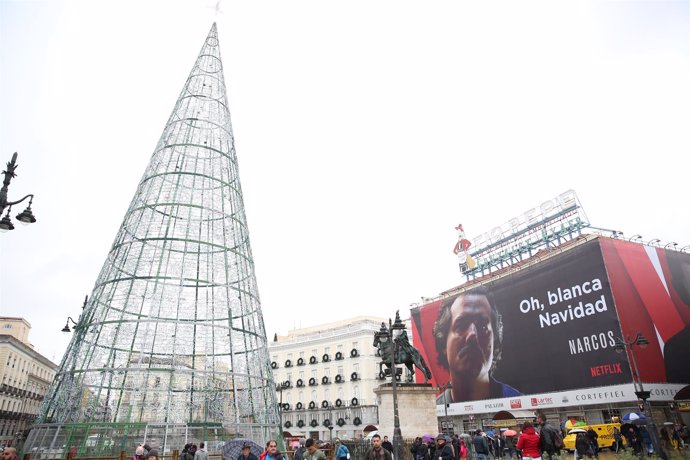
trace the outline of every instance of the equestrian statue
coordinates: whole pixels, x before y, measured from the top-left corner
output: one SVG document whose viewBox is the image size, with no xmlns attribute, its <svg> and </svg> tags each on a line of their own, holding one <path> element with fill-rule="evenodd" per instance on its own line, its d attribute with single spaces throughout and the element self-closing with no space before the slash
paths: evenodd
<svg viewBox="0 0 690 460">
<path fill-rule="evenodd" d="M 391 358 L 394 357 L 394 364 L 404 364 L 409 371 L 407 381 L 412 383 L 414 376 L 414 365 L 424 374 L 426 384 L 432 376 L 431 372 L 420 353 L 410 342 L 405 329 L 402 329 L 398 336 L 391 341 L 392 329 L 386 338 L 382 338 L 381 333 L 376 333 L 373 344 L 378 349 L 378 353 L 381 358 L 379 365 L 379 377 L 383 379 L 392 372 L 391 365 Z M 396 323 L 400 323 L 399 312 L 396 312 Z M 382 323 L 382 330 L 386 329 L 384 323 Z"/>
</svg>

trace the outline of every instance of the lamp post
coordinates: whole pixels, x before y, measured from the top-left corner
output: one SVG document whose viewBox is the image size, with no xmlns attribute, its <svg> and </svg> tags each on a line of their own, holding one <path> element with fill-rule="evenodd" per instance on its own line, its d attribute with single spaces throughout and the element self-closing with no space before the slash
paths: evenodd
<svg viewBox="0 0 690 460">
<path fill-rule="evenodd" d="M 66 324 L 61 331 L 62 332 L 68 333 L 72 331 L 70 328 L 70 322 L 71 322 L 75 332 L 80 325 L 80 321 L 82 320 L 82 316 L 86 306 L 88 302 L 88 295 L 86 295 L 85 298 L 84 302 L 82 306 L 82 315 L 81 313 L 76 322 L 71 316 L 68 316 L 67 321 L 66 319 Z"/>
<path fill-rule="evenodd" d="M 290 387 L 290 381 L 285 381 L 276 385 L 276 391 L 278 391 L 280 395 L 280 401 L 278 405 L 279 419 L 281 434 L 283 430 L 283 424 L 282 413 L 284 408 L 283 405 L 283 391 Z"/>
<path fill-rule="evenodd" d="M 380 329 L 377 333 L 379 340 L 384 343 L 390 341 L 389 349 L 390 349 L 390 370 L 393 399 L 394 417 L 393 451 L 395 459 L 403 459 L 402 453 L 403 441 L 400 426 L 397 392 L 397 384 L 398 370 L 396 366 L 395 359 L 397 352 L 397 344 L 395 340 L 395 330 L 400 331 L 405 329 L 405 325 L 401 320 L 398 312 L 396 312 L 396 318 L 394 323 L 389 317 L 389 322 L 388 329 L 383 322 Z"/>
<path fill-rule="evenodd" d="M 1 172 L 4 176 L 2 188 L 0 190 L 0 216 L 7 207 L 7 213 L 0 221 L 0 231 L 4 232 L 13 230 L 14 226 L 10 218 L 11 207 L 22 202 L 28 198 L 29 202 L 27 208 L 22 212 L 16 216 L 17 220 L 24 224 L 29 224 L 37 221 L 31 210 L 31 206 L 34 195 L 29 194 L 18 200 L 14 201 L 9 201 L 8 196 L 8 188 L 11 181 L 17 175 L 15 172 L 18 166 L 16 162 L 17 158 L 17 151 L 12 156 L 12 160 L 7 163 L 7 169 Z"/>
<path fill-rule="evenodd" d="M 649 432 L 655 452 L 664 459 L 666 458 L 665 452 L 661 449 L 660 442 L 653 415 L 651 406 L 648 400 L 650 396 L 650 392 L 644 390 L 642 381 L 639 372 L 634 353 L 633 347 L 637 346 L 643 349 L 650 343 L 641 332 L 638 332 L 635 338 L 631 340 L 629 336 L 627 341 L 621 338 L 616 338 L 616 344 L 613 346 L 617 353 L 621 353 L 626 352 L 630 358 L 633 369 L 633 383 L 636 396 L 642 400 L 649 422 Z"/>
<path fill-rule="evenodd" d="M 449 404 L 447 400 L 446 391 L 450 389 L 452 389 L 452 385 L 450 381 L 445 385 L 440 385 L 438 386 L 439 390 L 442 390 L 444 406 L 444 413 L 445 411 L 444 421 L 447 425 L 448 421 L 448 408 Z M 444 432 L 446 431 L 442 430 L 440 431 Z"/>
<path fill-rule="evenodd" d="M 333 409 L 334 409 L 333 405 L 329 403 L 327 409 L 329 413 L 328 423 L 327 427 L 329 431 L 329 439 L 331 446 L 332 449 L 333 447 L 332 445 L 333 441 L 332 431 L 334 427 L 333 422 Z"/>
</svg>

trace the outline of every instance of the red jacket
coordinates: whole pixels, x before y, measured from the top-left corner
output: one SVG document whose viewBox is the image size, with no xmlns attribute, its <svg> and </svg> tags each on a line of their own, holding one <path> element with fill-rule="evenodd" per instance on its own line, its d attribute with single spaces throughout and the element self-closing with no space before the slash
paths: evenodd
<svg viewBox="0 0 690 460">
<path fill-rule="evenodd" d="M 533 427 L 529 427 L 522 431 L 517 443 L 517 449 L 522 450 L 522 457 L 530 457 L 534 458 L 541 457 L 540 438 Z"/>
</svg>

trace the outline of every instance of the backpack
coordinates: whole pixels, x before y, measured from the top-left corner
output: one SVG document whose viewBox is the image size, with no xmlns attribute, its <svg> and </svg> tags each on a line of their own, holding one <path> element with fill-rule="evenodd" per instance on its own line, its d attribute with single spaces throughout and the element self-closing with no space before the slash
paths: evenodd
<svg viewBox="0 0 690 460">
<path fill-rule="evenodd" d="M 564 444 L 562 436 L 560 431 L 545 426 L 540 433 L 540 446 L 542 451 L 546 451 L 548 452 L 552 450 L 557 451 L 564 449 Z"/>
</svg>

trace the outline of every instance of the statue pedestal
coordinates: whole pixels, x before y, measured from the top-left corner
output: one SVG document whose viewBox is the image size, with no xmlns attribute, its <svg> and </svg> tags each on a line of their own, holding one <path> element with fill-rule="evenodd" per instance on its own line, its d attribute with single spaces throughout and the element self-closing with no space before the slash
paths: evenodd
<svg viewBox="0 0 690 460">
<path fill-rule="evenodd" d="M 426 434 L 436 434 L 438 430 L 438 421 L 436 411 L 436 389 L 430 384 L 396 383 L 396 388 L 398 403 L 398 410 L 401 433 L 404 438 L 412 438 Z M 379 424 L 379 433 L 382 437 L 387 435 L 392 440 L 394 432 L 394 415 L 393 392 L 391 383 L 384 383 L 374 390 L 377 397 Z"/>
</svg>

